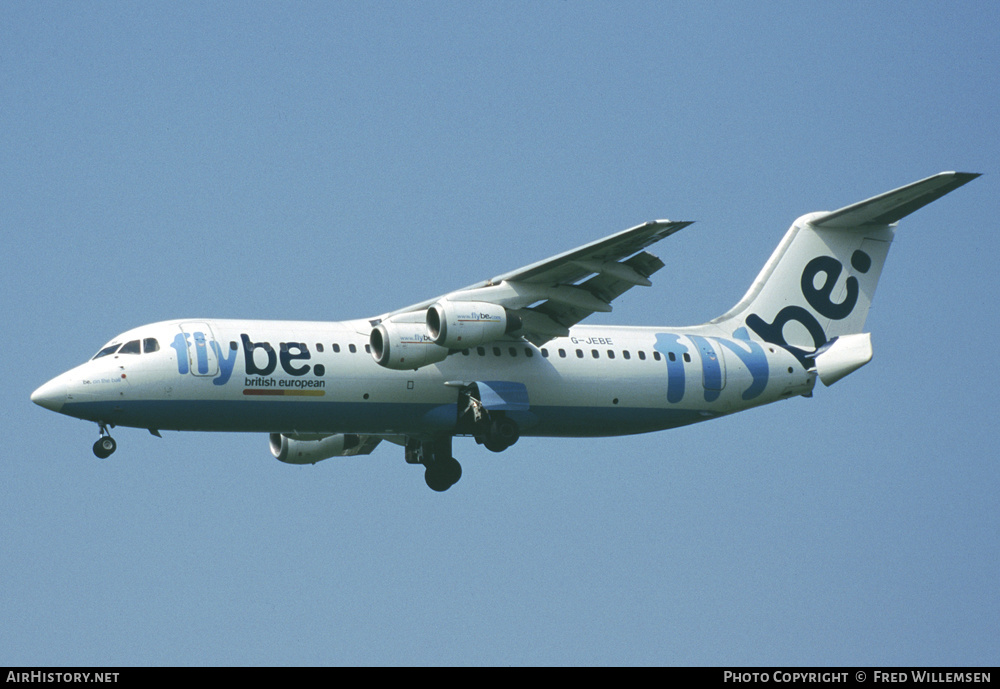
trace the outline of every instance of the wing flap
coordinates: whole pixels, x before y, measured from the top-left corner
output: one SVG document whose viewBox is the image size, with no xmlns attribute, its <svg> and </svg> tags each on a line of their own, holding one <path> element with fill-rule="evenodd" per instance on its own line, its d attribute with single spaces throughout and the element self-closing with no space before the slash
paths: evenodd
<svg viewBox="0 0 1000 689">
<path fill-rule="evenodd" d="M 610 303 L 636 285 L 645 283 L 636 281 L 635 277 L 642 278 L 648 283 L 648 277 L 664 267 L 663 261 L 645 251 L 623 262 L 611 264 L 602 264 L 602 270 L 579 285 L 578 289 L 591 294 L 602 303 Z M 588 317 L 599 309 L 588 309 L 581 306 L 550 299 L 537 306 L 526 309 L 527 312 L 534 312 L 567 329 Z M 521 313 L 525 325 L 524 330 L 532 334 L 531 341 L 537 344 L 540 333 L 531 330 L 530 320 Z"/>
</svg>

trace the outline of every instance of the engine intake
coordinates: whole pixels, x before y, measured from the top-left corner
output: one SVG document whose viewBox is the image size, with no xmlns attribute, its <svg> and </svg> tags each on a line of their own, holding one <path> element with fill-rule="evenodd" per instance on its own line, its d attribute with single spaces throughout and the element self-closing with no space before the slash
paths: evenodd
<svg viewBox="0 0 1000 689">
<path fill-rule="evenodd" d="M 487 302 L 457 302 L 442 300 L 429 307 L 426 314 L 426 323 L 427 335 L 435 344 L 450 349 L 465 349 L 495 340 L 521 327 L 520 318 L 500 305 Z"/>
<path fill-rule="evenodd" d="M 384 321 L 374 328 L 370 335 L 370 344 L 372 356 L 378 364 L 387 368 L 398 370 L 416 369 L 422 366 L 439 362 L 445 359 L 449 352 L 448 348 L 439 346 L 428 337 L 424 323 L 395 323 L 391 321 Z"/>
</svg>

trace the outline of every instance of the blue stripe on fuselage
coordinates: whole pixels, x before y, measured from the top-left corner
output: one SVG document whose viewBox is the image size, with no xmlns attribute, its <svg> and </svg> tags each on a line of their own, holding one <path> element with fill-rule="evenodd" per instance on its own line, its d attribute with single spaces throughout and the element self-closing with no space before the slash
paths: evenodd
<svg viewBox="0 0 1000 689">
<path fill-rule="evenodd" d="M 61 412 L 78 418 L 124 426 L 163 430 L 254 432 L 282 432 L 291 431 L 324 433 L 417 434 L 438 431 L 453 431 L 457 413 L 456 404 L 392 403 L 371 402 L 361 405 L 343 402 L 291 401 L 201 400 L 135 401 L 122 402 L 69 402 Z M 519 420 L 523 436 L 611 436 L 633 434 L 672 428 L 706 420 L 710 415 L 700 410 L 549 406 L 533 407 Z"/>
</svg>

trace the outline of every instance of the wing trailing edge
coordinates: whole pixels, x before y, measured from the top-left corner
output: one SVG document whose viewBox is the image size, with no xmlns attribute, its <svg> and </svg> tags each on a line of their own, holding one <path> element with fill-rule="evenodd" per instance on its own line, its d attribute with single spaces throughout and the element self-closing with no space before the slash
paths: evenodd
<svg viewBox="0 0 1000 689">
<path fill-rule="evenodd" d="M 521 319 L 523 326 L 514 336 L 521 336 L 537 345 L 568 333 L 569 328 L 596 312 L 611 312 L 611 302 L 633 287 L 651 285 L 650 276 L 665 266 L 659 258 L 645 251 L 647 247 L 692 224 L 686 221 L 655 220 L 636 226 L 565 252 L 450 293 L 384 315 L 372 321 L 373 326 L 382 321 L 401 323 L 420 319 L 427 309 L 443 300 L 454 302 L 485 302 L 498 305 L 510 310 Z"/>
</svg>

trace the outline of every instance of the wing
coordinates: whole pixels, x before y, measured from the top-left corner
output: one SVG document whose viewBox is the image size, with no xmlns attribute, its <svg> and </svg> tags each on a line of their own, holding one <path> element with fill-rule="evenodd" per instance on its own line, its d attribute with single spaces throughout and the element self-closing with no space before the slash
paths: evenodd
<svg viewBox="0 0 1000 689">
<path fill-rule="evenodd" d="M 454 302 L 484 302 L 502 307 L 520 318 L 520 328 L 510 334 L 521 336 L 538 345 L 553 338 L 567 335 L 569 328 L 595 312 L 610 312 L 613 300 L 634 286 L 651 284 L 649 277 L 664 266 L 663 262 L 643 249 L 693 223 L 656 220 L 620 232 L 530 265 L 503 274 L 445 295 L 386 314 L 372 324 L 385 320 L 407 320 L 405 314 L 424 312 L 432 305 L 443 300 Z"/>
</svg>

